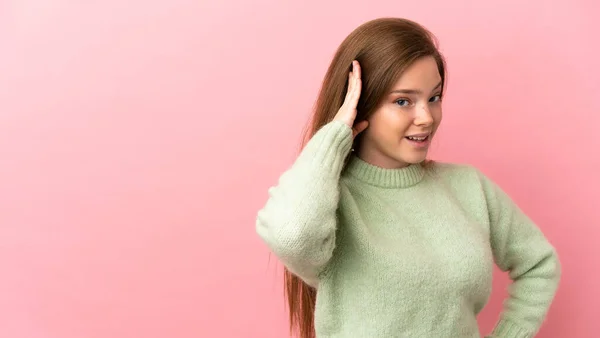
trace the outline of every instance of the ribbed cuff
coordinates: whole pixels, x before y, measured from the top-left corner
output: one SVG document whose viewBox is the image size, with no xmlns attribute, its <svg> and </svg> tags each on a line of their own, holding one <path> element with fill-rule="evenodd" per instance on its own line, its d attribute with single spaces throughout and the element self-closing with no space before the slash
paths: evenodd
<svg viewBox="0 0 600 338">
<path fill-rule="evenodd" d="M 340 174 L 346 157 L 351 149 L 353 141 L 352 129 L 344 123 L 339 121 L 332 121 L 321 128 L 310 140 L 307 144 L 301 155 L 301 161 L 307 164 L 311 167 L 326 175 L 331 175 L 335 176 Z"/>
<path fill-rule="evenodd" d="M 534 332 L 532 332 L 523 328 L 517 324 L 507 319 L 500 319 L 496 325 L 489 338 L 531 338 L 534 336 Z"/>
</svg>

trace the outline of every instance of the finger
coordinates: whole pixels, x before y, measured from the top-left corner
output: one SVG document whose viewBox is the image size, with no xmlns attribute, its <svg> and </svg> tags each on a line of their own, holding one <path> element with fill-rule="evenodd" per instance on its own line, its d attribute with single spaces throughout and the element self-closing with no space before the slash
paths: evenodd
<svg viewBox="0 0 600 338">
<path fill-rule="evenodd" d="M 353 72 L 353 78 L 354 84 L 357 84 L 361 79 L 361 72 L 360 67 L 358 63 L 359 62 L 355 60 L 354 62 L 353 60 L 353 69 L 352 74 Z"/>
<path fill-rule="evenodd" d="M 353 92 L 352 94 L 353 104 L 355 107 L 358 103 L 358 99 L 359 99 L 362 87 L 361 69 L 358 61 L 354 60 L 353 63 L 353 87 L 352 85 Z"/>
<path fill-rule="evenodd" d="M 357 107 L 361 92 L 362 87 L 362 83 L 361 79 L 355 78 L 352 92 L 349 103 L 351 107 L 355 108 Z"/>
<path fill-rule="evenodd" d="M 348 74 L 348 88 L 345 97 L 344 101 L 346 102 L 349 101 L 353 91 L 353 74 L 354 73 L 350 72 Z"/>
<path fill-rule="evenodd" d="M 359 62 L 355 60 L 354 63 L 354 72 L 359 80 L 360 79 L 361 79 L 362 74 L 361 71 L 360 63 Z"/>
<path fill-rule="evenodd" d="M 352 94 L 352 93 L 354 90 L 356 83 L 356 77 L 357 79 L 356 72 L 356 68 L 357 63 L 355 59 L 354 61 L 353 59 L 351 67 L 351 71 L 349 72 L 348 85 L 348 94 Z"/>
</svg>

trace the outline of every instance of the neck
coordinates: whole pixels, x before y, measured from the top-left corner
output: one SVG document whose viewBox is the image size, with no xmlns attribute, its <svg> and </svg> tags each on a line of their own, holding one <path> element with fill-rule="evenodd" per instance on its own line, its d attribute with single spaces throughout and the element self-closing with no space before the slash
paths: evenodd
<svg viewBox="0 0 600 338">
<path fill-rule="evenodd" d="M 368 163 L 381 168 L 388 169 L 400 169 L 411 165 L 408 163 L 396 160 L 383 155 L 379 152 L 366 152 L 362 150 L 366 148 L 363 146 L 361 146 L 356 153 L 356 156 Z"/>
</svg>

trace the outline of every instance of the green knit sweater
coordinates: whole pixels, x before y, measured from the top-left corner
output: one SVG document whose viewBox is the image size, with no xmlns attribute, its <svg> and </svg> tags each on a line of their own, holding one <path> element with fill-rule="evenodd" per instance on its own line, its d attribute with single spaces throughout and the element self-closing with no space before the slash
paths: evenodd
<svg viewBox="0 0 600 338">
<path fill-rule="evenodd" d="M 258 213 L 256 231 L 270 249 L 288 269 L 317 289 L 315 320 L 317 337 L 379 338 L 402 337 L 453 338 L 480 337 L 476 316 L 486 304 L 491 291 L 494 262 L 513 279 L 502 313 L 490 337 L 515 338 L 533 337 L 542 324 L 558 286 L 560 266 L 555 250 L 535 224 L 519 209 L 503 191 L 479 171 L 470 166 L 436 163 L 426 168 L 418 164 L 399 169 L 384 169 L 371 165 L 351 154 L 346 168 L 343 163 L 352 145 L 352 130 L 343 123 L 334 121 L 321 128 L 308 143 L 292 166 L 281 176 L 277 185 L 269 189 L 269 199 Z"/>
</svg>

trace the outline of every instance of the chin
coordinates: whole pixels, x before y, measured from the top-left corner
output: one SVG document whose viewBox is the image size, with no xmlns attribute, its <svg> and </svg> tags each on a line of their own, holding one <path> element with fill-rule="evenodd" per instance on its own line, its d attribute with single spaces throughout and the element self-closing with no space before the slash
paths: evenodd
<svg viewBox="0 0 600 338">
<path fill-rule="evenodd" d="M 397 160 L 407 163 L 415 164 L 420 163 L 426 160 L 427 159 L 428 151 L 406 151 L 406 149 L 402 149 L 404 150 L 397 155 L 399 156 L 396 156 Z"/>
<path fill-rule="evenodd" d="M 413 164 L 419 164 L 423 162 L 428 158 L 426 157 L 420 157 L 416 158 L 407 160 L 406 163 Z"/>
<path fill-rule="evenodd" d="M 405 166 L 409 165 L 418 164 L 422 163 L 426 161 L 427 157 L 423 155 L 418 155 L 420 156 L 393 156 L 392 159 L 401 166 Z"/>
</svg>

